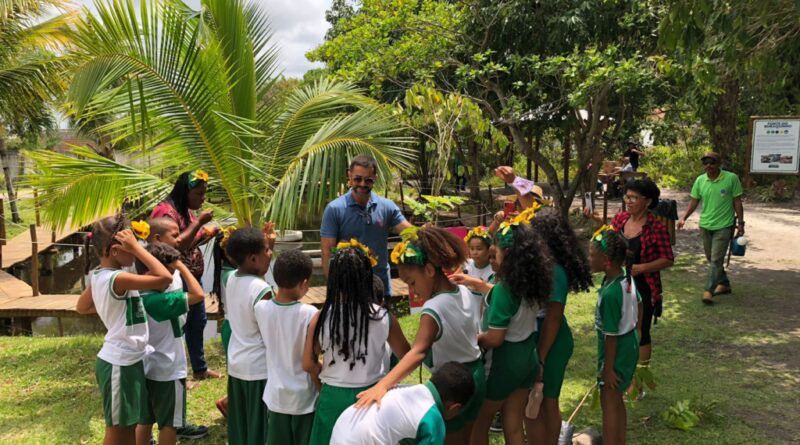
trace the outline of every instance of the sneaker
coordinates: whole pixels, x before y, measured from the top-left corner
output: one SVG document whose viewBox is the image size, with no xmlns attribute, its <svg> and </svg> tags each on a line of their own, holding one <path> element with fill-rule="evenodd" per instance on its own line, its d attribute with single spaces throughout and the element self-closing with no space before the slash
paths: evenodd
<svg viewBox="0 0 800 445">
<path fill-rule="evenodd" d="M 498 412 L 494 418 L 492 423 L 490 427 L 490 431 L 496 433 L 502 433 L 503 429 L 501 416 Z"/>
<path fill-rule="evenodd" d="M 730 287 L 731 286 L 721 284 L 717 286 L 716 287 L 714 291 L 714 295 L 719 295 L 730 294 L 732 291 Z"/>
<path fill-rule="evenodd" d="M 213 378 L 221 378 L 222 376 L 219 372 L 208 369 L 202 372 L 197 372 L 193 373 L 193 376 L 194 380 L 203 380 Z"/>
<path fill-rule="evenodd" d="M 709 291 L 704 291 L 702 299 L 702 302 L 707 305 L 713 305 L 714 303 L 713 298 L 713 294 Z"/>
<path fill-rule="evenodd" d="M 180 439 L 193 440 L 202 438 L 208 435 L 208 427 L 200 425 L 186 424 L 186 426 L 177 429 L 177 438 Z"/>
</svg>

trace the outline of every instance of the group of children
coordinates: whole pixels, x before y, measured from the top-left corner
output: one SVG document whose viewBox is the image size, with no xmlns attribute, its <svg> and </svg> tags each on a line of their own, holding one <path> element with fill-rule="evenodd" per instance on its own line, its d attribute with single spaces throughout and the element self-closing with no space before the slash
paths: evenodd
<svg viewBox="0 0 800 445">
<path fill-rule="evenodd" d="M 496 414 L 500 411 L 506 444 L 556 444 L 562 426 L 558 399 L 574 341 L 564 311 L 569 291 L 587 291 L 592 285 L 591 272 L 605 272 L 597 303 L 598 369 L 605 443 L 623 443 L 626 422 L 622 393 L 630 384 L 638 356 L 638 296 L 625 268 L 627 248 L 624 239 L 605 227 L 592 236 L 588 260 L 570 227 L 560 217 L 530 208 L 491 228 L 475 227 L 463 240 L 443 228 L 428 226 L 407 230 L 390 257 L 410 291 L 425 300 L 417 333 L 410 345 L 395 317 L 382 306 L 383 284 L 373 273 L 373 253 L 356 240 L 337 244 L 330 261 L 326 300 L 320 311 L 299 301 L 308 292 L 312 269 L 312 260 L 298 249 L 278 254 L 272 270 L 277 290 L 264 281 L 272 259 L 271 229 L 243 228 L 219 232 L 215 244 L 216 276 L 214 286 L 225 315 L 222 331 L 229 375 L 227 399 L 217 403 L 226 409 L 230 444 L 393 444 L 405 441 L 428 444 L 488 444 L 489 429 Z M 175 429 L 184 424 L 186 361 L 181 342 L 181 319 L 189 305 L 203 297 L 202 288 L 178 259 L 168 222 L 155 220 L 135 231 L 149 243 L 143 248 L 120 216 L 96 222 L 91 241 L 101 261 L 79 303 L 79 311 L 96 310 L 109 331 L 96 362 L 106 421 L 106 443 L 149 443 L 152 425 L 158 423 L 160 444 L 175 443 Z M 433 374 L 425 385 L 397 386 L 423 363 Z M 541 403 L 537 415 L 525 416 L 533 411 L 529 405 Z M 135 263 L 137 273 L 124 271 Z M 531 391 L 537 381 L 543 392 Z"/>
</svg>

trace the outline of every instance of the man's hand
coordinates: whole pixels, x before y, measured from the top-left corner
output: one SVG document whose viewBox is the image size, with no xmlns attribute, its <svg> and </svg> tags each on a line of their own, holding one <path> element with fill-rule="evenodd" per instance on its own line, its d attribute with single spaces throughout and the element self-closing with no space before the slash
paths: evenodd
<svg viewBox="0 0 800 445">
<path fill-rule="evenodd" d="M 742 236 L 745 234 L 745 228 L 743 223 L 739 223 L 737 227 L 736 234 L 737 237 Z"/>
<path fill-rule="evenodd" d="M 680 218 L 677 223 L 677 227 L 680 231 L 681 230 L 684 228 L 685 224 L 685 218 Z"/>
</svg>

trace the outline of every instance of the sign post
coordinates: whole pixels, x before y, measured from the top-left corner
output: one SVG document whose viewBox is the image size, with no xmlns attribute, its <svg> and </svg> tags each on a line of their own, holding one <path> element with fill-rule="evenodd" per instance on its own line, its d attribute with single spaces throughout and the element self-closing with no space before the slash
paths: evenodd
<svg viewBox="0 0 800 445">
<path fill-rule="evenodd" d="M 750 138 L 751 144 L 749 168 L 748 173 L 765 174 L 798 174 L 800 170 L 800 116 L 751 116 L 750 121 Z"/>
</svg>

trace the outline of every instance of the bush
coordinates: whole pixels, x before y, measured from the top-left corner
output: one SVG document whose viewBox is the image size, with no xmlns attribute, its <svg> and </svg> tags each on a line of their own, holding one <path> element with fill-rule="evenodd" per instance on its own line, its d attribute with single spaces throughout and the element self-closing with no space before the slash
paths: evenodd
<svg viewBox="0 0 800 445">
<path fill-rule="evenodd" d="M 647 173 L 649 178 L 656 182 L 659 187 L 686 190 L 690 189 L 696 177 L 703 172 L 700 162 L 700 157 L 706 152 L 711 150 L 709 146 L 697 145 L 691 148 L 672 146 L 656 146 L 646 149 L 646 155 L 640 159 L 640 165 L 639 170 Z"/>
</svg>

